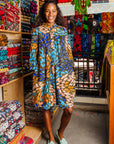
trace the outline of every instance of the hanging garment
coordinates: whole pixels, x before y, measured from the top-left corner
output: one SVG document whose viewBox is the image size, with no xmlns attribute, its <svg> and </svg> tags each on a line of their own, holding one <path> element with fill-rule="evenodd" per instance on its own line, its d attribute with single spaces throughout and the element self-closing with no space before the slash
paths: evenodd
<svg viewBox="0 0 114 144">
<path fill-rule="evenodd" d="M 81 34 L 81 46 L 83 54 L 82 56 L 84 57 L 88 57 L 88 34 Z"/>
<path fill-rule="evenodd" d="M 89 14 L 88 17 L 88 33 L 92 34 L 96 34 L 99 33 L 100 26 L 99 23 L 98 18 L 98 14 Z"/>
<path fill-rule="evenodd" d="M 84 15 L 83 18 L 83 34 L 88 34 L 88 15 Z"/>
<path fill-rule="evenodd" d="M 100 42 L 101 34 L 95 34 L 95 52 L 99 53 L 100 51 Z M 98 54 L 96 54 L 96 56 L 101 56 Z"/>
<path fill-rule="evenodd" d="M 80 51 L 81 52 L 82 52 L 81 45 L 81 36 L 78 34 L 74 34 L 73 48 L 73 56 L 76 57 L 81 57 Z"/>
<path fill-rule="evenodd" d="M 29 58 L 30 65 L 30 69 L 34 69 L 33 82 L 33 101 L 35 106 L 38 107 L 42 107 L 45 109 L 50 109 L 53 105 L 58 105 L 62 108 L 68 107 L 72 107 L 73 105 L 73 99 L 75 95 L 75 78 L 73 68 L 73 58 L 71 49 L 67 34 L 67 32 L 64 27 L 59 26 L 55 23 L 51 29 L 49 25 L 48 25 L 44 23 L 43 25 L 38 27 L 33 30 L 31 43 L 30 60 Z"/>
<path fill-rule="evenodd" d="M 74 0 L 75 4 L 75 11 L 79 11 L 78 12 L 83 15 L 87 13 L 87 8 L 90 4 L 90 0 Z"/>
<path fill-rule="evenodd" d="M 93 56 L 95 56 L 94 52 L 95 54 L 95 34 L 92 34 L 91 47 L 91 56 L 95 57 Z"/>
<path fill-rule="evenodd" d="M 74 19 L 75 17 L 75 33 L 77 34 L 81 34 L 83 30 L 83 22 L 82 15 L 75 15 Z"/>
<path fill-rule="evenodd" d="M 102 14 L 102 33 L 114 33 L 114 23 L 113 25 L 114 17 L 114 13 L 110 12 L 105 12 L 103 13 Z"/>
</svg>

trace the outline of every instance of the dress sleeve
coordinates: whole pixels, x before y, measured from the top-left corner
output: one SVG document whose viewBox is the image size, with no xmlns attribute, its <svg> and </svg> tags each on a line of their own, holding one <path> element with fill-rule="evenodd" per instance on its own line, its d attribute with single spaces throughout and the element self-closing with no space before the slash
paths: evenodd
<svg viewBox="0 0 114 144">
<path fill-rule="evenodd" d="M 30 52 L 29 65 L 30 67 L 29 68 L 30 70 L 34 70 L 35 73 L 38 73 L 38 66 L 37 59 L 38 45 L 38 29 L 36 28 L 32 30 L 32 36 L 31 41 Z"/>
</svg>

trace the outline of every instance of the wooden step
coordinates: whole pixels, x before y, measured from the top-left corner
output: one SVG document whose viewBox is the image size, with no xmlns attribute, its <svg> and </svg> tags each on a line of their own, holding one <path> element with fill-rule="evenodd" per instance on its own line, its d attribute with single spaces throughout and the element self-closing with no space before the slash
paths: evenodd
<svg viewBox="0 0 114 144">
<path fill-rule="evenodd" d="M 25 133 L 25 136 L 31 137 L 34 141 L 34 144 L 38 144 L 38 142 L 39 142 L 41 138 L 42 130 L 39 128 L 31 126 L 25 126 L 25 128 L 23 129 Z"/>
</svg>

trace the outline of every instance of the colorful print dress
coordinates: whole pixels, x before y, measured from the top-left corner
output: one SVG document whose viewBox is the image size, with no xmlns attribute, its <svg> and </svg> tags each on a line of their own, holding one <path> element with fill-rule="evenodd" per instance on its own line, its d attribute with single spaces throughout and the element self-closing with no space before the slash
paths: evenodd
<svg viewBox="0 0 114 144">
<path fill-rule="evenodd" d="M 33 102 L 36 108 L 37 107 L 41 107 L 47 110 L 51 108 L 52 106 L 59 105 L 59 107 L 64 108 L 72 107 L 73 105 L 73 100 L 75 96 L 75 77 L 73 67 L 73 58 L 71 49 L 70 44 L 68 40 L 67 31 L 64 27 L 59 26 L 55 23 L 52 28 L 48 25 L 45 23 L 41 26 L 37 27 L 33 30 L 32 35 L 31 46 L 29 64 L 30 62 L 30 69 L 34 70 L 33 79 Z"/>
</svg>

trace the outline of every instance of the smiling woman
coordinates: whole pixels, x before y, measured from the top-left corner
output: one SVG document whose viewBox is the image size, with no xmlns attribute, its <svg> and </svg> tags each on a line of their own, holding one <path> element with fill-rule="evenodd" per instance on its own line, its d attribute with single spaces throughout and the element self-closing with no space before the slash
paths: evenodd
<svg viewBox="0 0 114 144">
<path fill-rule="evenodd" d="M 33 80 L 33 102 L 36 108 L 42 107 L 44 110 L 44 118 L 47 130 L 48 130 L 49 136 L 48 144 L 55 144 L 55 140 L 53 135 L 51 123 L 50 108 L 57 105 L 61 108 L 65 109 L 64 110 L 61 121 L 60 127 L 56 133 L 57 136 L 60 143 L 61 144 L 68 144 L 66 140 L 63 135 L 65 129 L 70 120 L 73 109 L 73 100 L 75 96 L 75 79 L 73 67 L 73 58 L 69 40 L 68 39 L 67 31 L 63 25 L 64 24 L 62 15 L 60 10 L 55 1 L 50 0 L 46 2 L 45 2 L 41 9 L 40 10 L 39 15 L 37 18 L 37 26 L 33 30 L 31 43 L 30 60 L 29 58 L 30 65 L 30 69 L 34 69 Z"/>
<path fill-rule="evenodd" d="M 52 27 L 52 25 L 54 25 L 56 17 L 57 17 L 57 9 L 55 4 L 51 3 L 47 5 L 45 9 L 45 16 L 48 24 Z"/>
</svg>

